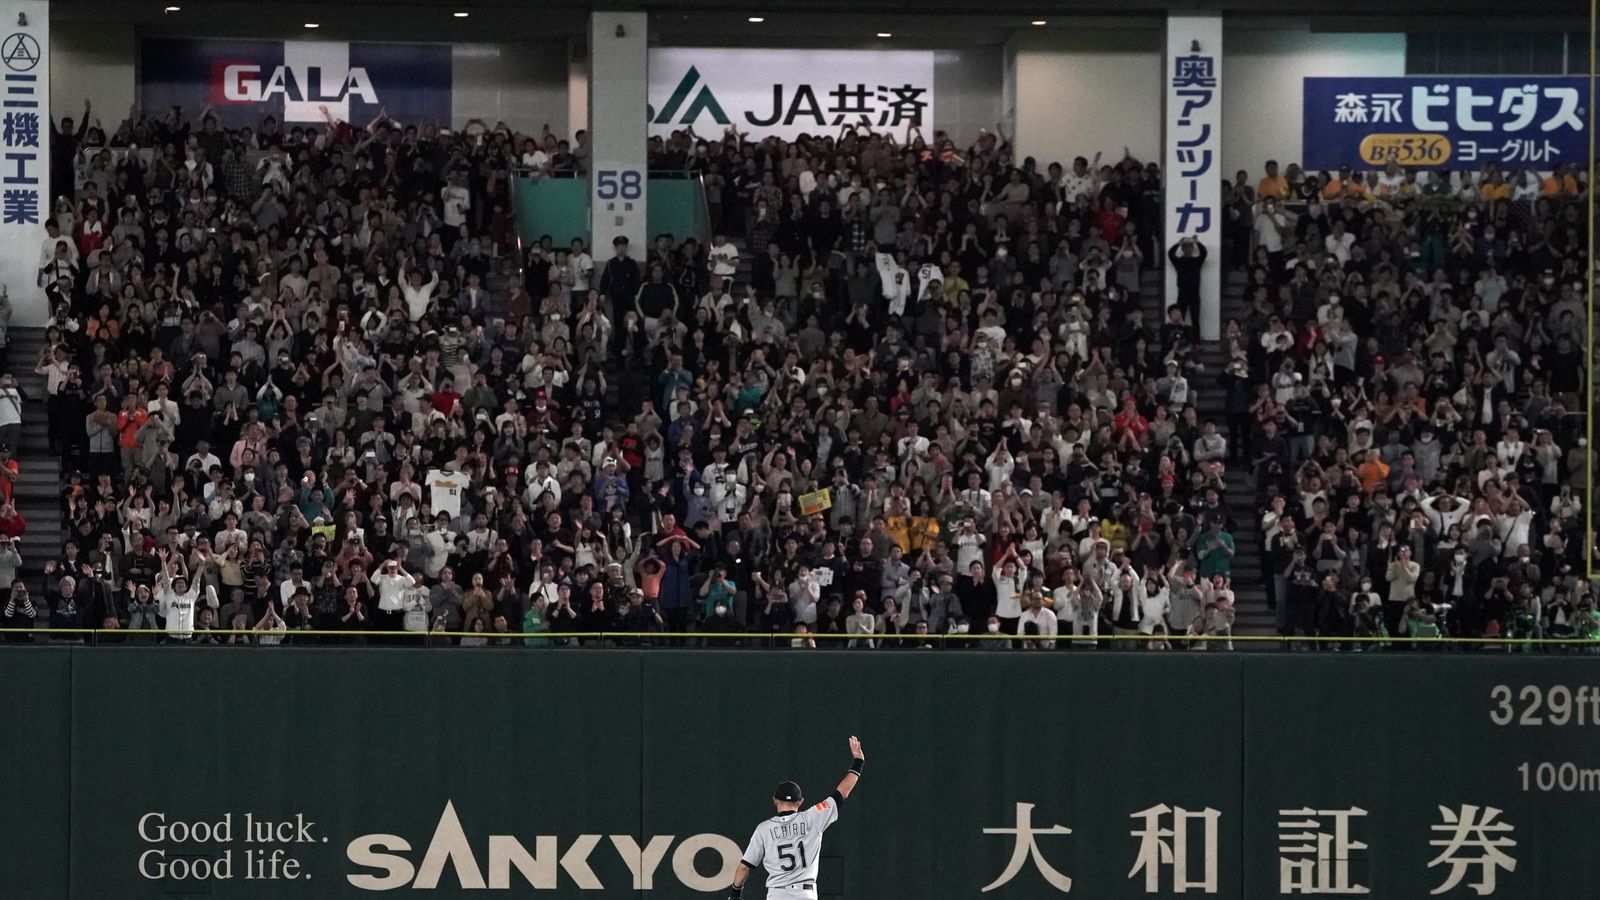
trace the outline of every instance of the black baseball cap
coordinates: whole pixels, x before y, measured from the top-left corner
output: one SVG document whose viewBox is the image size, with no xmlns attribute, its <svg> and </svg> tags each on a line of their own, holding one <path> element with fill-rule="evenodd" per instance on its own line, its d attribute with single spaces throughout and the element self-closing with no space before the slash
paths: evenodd
<svg viewBox="0 0 1600 900">
<path fill-rule="evenodd" d="M 774 792 L 774 799 L 787 802 L 799 802 L 802 798 L 802 792 L 800 787 L 797 783 L 790 781 L 784 781 L 778 785 Z"/>
</svg>

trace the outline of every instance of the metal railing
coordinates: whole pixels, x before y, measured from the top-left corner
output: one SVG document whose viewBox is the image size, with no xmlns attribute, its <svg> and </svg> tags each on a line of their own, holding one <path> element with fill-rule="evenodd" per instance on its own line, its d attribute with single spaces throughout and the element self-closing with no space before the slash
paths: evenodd
<svg viewBox="0 0 1600 900">
<path fill-rule="evenodd" d="M 1552 648 L 1600 650 L 1600 637 L 1525 638 L 1521 637 L 1453 637 L 1314 635 L 1182 635 L 1118 634 L 1049 636 L 977 633 L 937 634 L 875 634 L 772 631 L 730 632 L 598 631 L 564 632 L 471 632 L 453 631 L 200 629 L 185 633 L 154 629 L 88 628 L 0 628 L 0 648 L 45 642 L 95 645 L 227 643 L 236 645 L 293 646 L 380 644 L 399 646 L 457 646 L 464 638 L 502 645 L 603 647 L 651 645 L 656 646 L 782 646 L 869 643 L 884 649 L 916 649 L 929 646 L 951 649 L 983 649 L 984 644 L 999 642 L 1079 650 L 1126 645 L 1142 650 L 1183 652 L 1215 644 L 1263 648 L 1310 649 L 1455 648 L 1516 651 Z M 228 638 L 248 638 L 244 641 L 224 641 Z"/>
</svg>

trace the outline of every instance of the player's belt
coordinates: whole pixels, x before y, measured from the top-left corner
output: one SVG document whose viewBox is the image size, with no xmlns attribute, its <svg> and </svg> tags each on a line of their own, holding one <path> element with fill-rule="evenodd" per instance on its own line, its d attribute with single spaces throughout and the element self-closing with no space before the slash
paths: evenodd
<svg viewBox="0 0 1600 900">
<path fill-rule="evenodd" d="M 773 889 L 784 890 L 815 890 L 815 882 L 804 882 L 780 886 Z"/>
</svg>

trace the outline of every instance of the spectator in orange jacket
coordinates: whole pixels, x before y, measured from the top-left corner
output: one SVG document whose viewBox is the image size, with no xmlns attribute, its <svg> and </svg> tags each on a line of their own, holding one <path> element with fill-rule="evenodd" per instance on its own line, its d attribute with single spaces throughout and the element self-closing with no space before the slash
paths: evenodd
<svg viewBox="0 0 1600 900">
<path fill-rule="evenodd" d="M 1390 466 L 1382 461 L 1380 450 L 1374 449 L 1368 452 L 1366 460 L 1358 467 L 1357 472 L 1361 480 L 1364 492 L 1371 494 L 1375 488 L 1384 483 L 1390 472 Z"/>
</svg>

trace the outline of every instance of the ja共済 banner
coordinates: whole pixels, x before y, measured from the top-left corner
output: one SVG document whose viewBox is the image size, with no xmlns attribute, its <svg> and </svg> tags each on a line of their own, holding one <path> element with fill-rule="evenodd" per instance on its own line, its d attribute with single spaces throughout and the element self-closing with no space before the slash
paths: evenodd
<svg viewBox="0 0 1600 900">
<path fill-rule="evenodd" d="M 707 139 L 717 139 L 730 125 L 753 137 L 777 136 L 789 140 L 802 134 L 837 133 L 842 125 L 865 125 L 903 135 L 908 124 L 920 125 L 931 140 L 934 124 L 934 54 L 922 51 L 855 51 L 700 48 L 653 48 L 649 54 L 649 134 L 663 136 L 690 126 Z"/>
<path fill-rule="evenodd" d="M 400 123 L 450 125 L 452 106 L 452 53 L 449 45 L 246 40 L 146 38 L 140 47 L 140 104 L 150 115 L 163 115 L 177 105 L 190 117 L 209 105 L 225 127 L 256 126 L 263 115 L 274 115 L 287 125 L 324 123 L 323 106 L 335 119 L 363 124 L 383 110 Z"/>
<path fill-rule="evenodd" d="M 1492 162 L 1512 171 L 1524 168 L 1547 171 L 1562 163 L 1582 165 L 1588 160 L 1587 116 L 1589 103 L 1587 78 L 1558 76 L 1468 77 L 1415 76 L 1374 78 L 1305 78 L 1302 165 L 1309 170 L 1363 169 L 1384 167 L 1391 161 L 1408 168 L 1435 169 L 1479 168 Z"/>
</svg>

